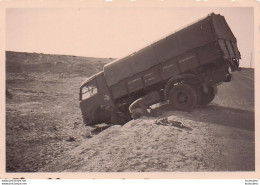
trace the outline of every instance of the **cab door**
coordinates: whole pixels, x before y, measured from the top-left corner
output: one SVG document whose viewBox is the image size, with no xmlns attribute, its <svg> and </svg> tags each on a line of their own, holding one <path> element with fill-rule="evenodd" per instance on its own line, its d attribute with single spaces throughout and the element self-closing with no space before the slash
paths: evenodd
<svg viewBox="0 0 260 185">
<path fill-rule="evenodd" d="M 82 86 L 81 85 L 80 94 L 80 107 L 83 114 L 83 115 L 91 113 L 93 109 L 96 109 L 100 104 L 100 98 L 98 93 L 98 89 L 97 85 L 96 78 L 93 78 L 93 79 L 89 81 Z"/>
<path fill-rule="evenodd" d="M 97 81 L 98 90 L 98 94 L 100 99 L 100 104 L 103 105 L 111 107 L 114 107 L 114 105 L 111 94 L 108 88 L 104 75 L 103 71 L 102 73 L 99 74 L 96 79 Z"/>
<path fill-rule="evenodd" d="M 81 101 L 80 104 L 81 110 L 83 114 L 91 114 L 92 111 L 95 110 L 103 105 L 104 106 L 114 106 L 111 96 L 104 77 L 104 73 L 102 72 L 103 73 L 99 73 L 92 78 L 93 79 L 89 81 L 83 85 L 82 86 L 80 91 L 81 93 L 81 98 L 80 96 Z"/>
</svg>

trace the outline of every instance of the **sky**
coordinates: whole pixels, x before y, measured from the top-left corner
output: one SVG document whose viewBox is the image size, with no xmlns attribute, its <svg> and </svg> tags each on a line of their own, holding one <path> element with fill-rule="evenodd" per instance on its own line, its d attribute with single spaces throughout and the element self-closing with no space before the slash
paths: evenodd
<svg viewBox="0 0 260 185">
<path fill-rule="evenodd" d="M 254 27 L 254 15 L 253 8 L 247 7 L 231 7 L 225 8 L 203 7 L 144 7 L 135 7 L 125 6 L 119 7 L 107 6 L 101 7 L 57 8 L 6 8 L 6 51 L 33 52 L 51 54 L 61 54 L 91 57 L 118 58 L 128 55 L 176 31 L 205 17 L 212 12 L 223 15 L 237 39 L 238 45 L 242 58 L 240 62 L 242 67 L 254 67 L 254 37 L 253 33 Z"/>
</svg>

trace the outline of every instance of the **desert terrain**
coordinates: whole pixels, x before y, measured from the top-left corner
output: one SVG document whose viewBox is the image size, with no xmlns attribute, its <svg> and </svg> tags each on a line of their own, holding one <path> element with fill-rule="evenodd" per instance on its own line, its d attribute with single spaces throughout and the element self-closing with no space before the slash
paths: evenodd
<svg viewBox="0 0 260 185">
<path fill-rule="evenodd" d="M 254 85 L 254 69 L 243 68 L 234 73 L 233 81 L 229 83 L 224 83 L 218 86 L 218 93 L 213 102 L 206 106 L 197 107 L 193 112 L 174 111 L 168 104 L 156 108 L 159 113 L 159 117 L 144 117 L 140 119 L 130 121 L 124 125 L 102 126 L 96 127 L 85 126 L 82 120 L 78 101 L 80 84 L 91 75 L 102 70 L 103 65 L 115 59 L 109 58 L 98 58 L 15 52 L 7 51 L 6 56 L 6 87 L 7 91 L 6 100 L 6 172 L 13 172 L 141 172 L 174 172 L 221 171 L 255 171 L 255 140 Z M 174 123 L 181 123 L 185 125 L 181 127 Z M 163 119 L 169 120 L 165 123 Z"/>
</svg>

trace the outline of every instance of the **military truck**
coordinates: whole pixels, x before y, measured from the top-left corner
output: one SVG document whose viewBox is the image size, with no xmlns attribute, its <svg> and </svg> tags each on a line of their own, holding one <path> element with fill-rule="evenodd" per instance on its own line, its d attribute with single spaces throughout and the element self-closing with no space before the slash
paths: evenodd
<svg viewBox="0 0 260 185">
<path fill-rule="evenodd" d="M 217 85 L 222 83 L 231 81 L 231 73 L 239 69 L 239 60 L 241 56 L 237 46 L 237 41 L 226 21 L 224 16 L 212 13 L 205 18 L 157 41 L 146 47 L 123 58 L 118 59 L 105 65 L 102 71 L 92 76 L 82 83 L 79 94 L 80 106 L 84 121 L 86 125 L 102 123 L 125 122 L 128 118 L 124 119 L 128 114 L 128 108 L 131 103 L 137 99 L 155 91 L 163 91 L 163 97 L 157 102 L 165 100 L 176 110 L 189 111 L 193 110 L 198 105 L 205 105 L 209 103 L 214 99 Z"/>
</svg>

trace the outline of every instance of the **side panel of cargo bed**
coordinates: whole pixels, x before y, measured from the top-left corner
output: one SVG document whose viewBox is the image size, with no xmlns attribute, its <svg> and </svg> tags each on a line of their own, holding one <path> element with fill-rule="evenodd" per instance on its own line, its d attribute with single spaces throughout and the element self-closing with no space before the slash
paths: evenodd
<svg viewBox="0 0 260 185">
<path fill-rule="evenodd" d="M 240 59 L 240 54 L 238 50 L 236 40 L 224 17 L 220 15 L 212 14 L 211 15 L 197 22 L 158 41 L 126 57 L 113 62 L 104 66 L 104 73 L 107 84 L 111 90 L 114 99 L 120 98 L 137 92 L 143 89 L 152 88 L 152 86 L 160 83 L 175 75 L 193 70 L 198 67 L 219 61 L 223 61 L 226 59 L 231 60 L 235 58 Z"/>
<path fill-rule="evenodd" d="M 131 93 L 136 92 L 140 90 L 149 88 L 150 87 L 168 79 L 173 76 L 184 72 L 188 70 L 192 70 L 202 65 L 203 65 L 221 60 L 222 56 L 223 56 L 219 46 L 218 42 L 210 44 L 203 47 L 197 48 L 180 56 L 176 57 L 142 72 L 136 74 L 110 87 L 112 94 L 113 98 L 116 99 L 126 95 L 130 95 Z"/>
</svg>

